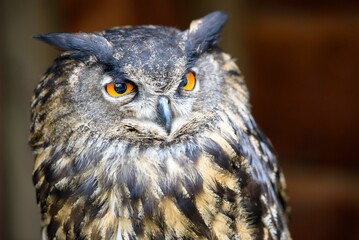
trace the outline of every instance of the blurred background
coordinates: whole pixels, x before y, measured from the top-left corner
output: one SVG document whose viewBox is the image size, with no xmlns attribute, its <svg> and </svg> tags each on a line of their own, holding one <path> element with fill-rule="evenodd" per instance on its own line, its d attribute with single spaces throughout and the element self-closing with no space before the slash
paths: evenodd
<svg viewBox="0 0 359 240">
<path fill-rule="evenodd" d="M 221 46 L 234 57 L 245 75 L 250 89 L 253 115 L 272 141 L 278 153 L 287 179 L 292 208 L 290 227 L 294 239 L 359 239 L 359 122 L 359 2 L 355 0 L 330 1 L 312 0 L 231 0 L 224 1 L 204 0 L 191 1 L 149 0 L 123 1 L 109 0 L 98 1 L 92 0 L 56 0 L 50 1 L 0 0 L 0 153 L 0 239 L 19 240 L 40 239 L 40 217 L 31 178 L 33 158 L 27 143 L 30 120 L 30 101 L 33 90 L 44 72 L 59 52 L 30 38 L 38 33 L 92 31 L 115 26 L 143 24 L 171 25 L 183 29 L 187 28 L 191 20 L 201 17 L 211 11 L 221 9 L 229 12 L 230 18 L 223 32 Z"/>
</svg>

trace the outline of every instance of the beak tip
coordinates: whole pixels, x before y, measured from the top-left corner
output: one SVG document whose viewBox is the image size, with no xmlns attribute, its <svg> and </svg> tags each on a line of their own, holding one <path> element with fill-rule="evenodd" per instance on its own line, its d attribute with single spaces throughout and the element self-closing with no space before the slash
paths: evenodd
<svg viewBox="0 0 359 240">
<path fill-rule="evenodd" d="M 167 134 L 169 135 L 171 131 L 171 124 L 169 124 L 165 126 Z"/>
</svg>

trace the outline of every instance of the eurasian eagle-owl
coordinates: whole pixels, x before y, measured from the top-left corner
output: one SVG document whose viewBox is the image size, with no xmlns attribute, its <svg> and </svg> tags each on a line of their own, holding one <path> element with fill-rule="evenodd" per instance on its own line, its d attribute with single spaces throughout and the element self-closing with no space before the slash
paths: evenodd
<svg viewBox="0 0 359 240">
<path fill-rule="evenodd" d="M 30 143 L 35 155 L 33 179 L 42 215 L 42 239 L 254 239 L 290 239 L 286 217 L 287 212 L 285 182 L 270 143 L 259 129 L 251 115 L 248 100 L 248 92 L 240 72 L 233 59 L 216 45 L 219 33 L 228 17 L 224 12 L 215 12 L 191 23 L 189 29 L 184 31 L 164 26 L 139 26 L 114 28 L 100 32 L 71 34 L 63 33 L 44 34 L 35 37 L 65 51 L 55 61 L 36 88 L 32 102 L 32 119 Z"/>
</svg>

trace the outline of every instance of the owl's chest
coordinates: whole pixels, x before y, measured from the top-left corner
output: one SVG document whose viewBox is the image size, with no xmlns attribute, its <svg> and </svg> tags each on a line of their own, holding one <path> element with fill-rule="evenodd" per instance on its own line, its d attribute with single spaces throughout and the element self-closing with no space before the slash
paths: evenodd
<svg viewBox="0 0 359 240">
<path fill-rule="evenodd" d="M 216 232 L 216 236 L 228 237 L 232 238 L 237 234 L 235 229 L 241 218 L 239 209 L 240 199 L 238 187 L 239 183 L 235 175 L 219 165 L 216 161 L 231 161 L 229 157 L 224 154 L 216 160 L 216 155 L 206 151 L 201 146 L 184 146 L 182 150 L 175 150 L 163 149 L 162 152 L 149 150 L 143 155 L 133 159 L 132 163 L 120 170 L 122 179 L 117 181 L 116 186 L 108 190 L 114 196 L 107 202 L 118 221 L 118 230 L 124 240 L 127 236 L 148 236 L 148 240 L 158 237 L 171 239 L 183 237 L 211 239 L 210 235 Z"/>
<path fill-rule="evenodd" d="M 58 226 L 67 226 L 67 232 L 75 237 L 90 234 L 84 229 L 91 229 L 91 234 L 106 239 L 113 237 L 119 233 L 123 239 L 141 236 L 145 239 L 152 239 L 157 237 L 170 239 L 183 237 L 211 239 L 210 234 L 218 236 L 233 238 L 237 236 L 239 226 L 244 226 L 246 217 L 240 206 L 241 201 L 238 178 L 233 169 L 233 162 L 238 161 L 239 157 L 226 141 L 222 139 L 207 139 L 199 143 L 188 142 L 180 145 L 160 148 L 142 148 L 138 147 L 122 149 L 118 146 L 108 147 L 107 151 L 98 156 L 93 153 L 85 155 L 78 160 L 77 167 L 71 170 L 72 176 L 63 175 L 56 180 L 48 183 L 37 191 L 41 194 L 46 194 L 46 186 L 48 190 L 46 201 L 41 203 L 44 213 L 44 222 L 49 224 L 54 223 Z M 79 225 L 84 226 L 80 232 L 75 231 Z M 92 156 L 92 161 L 82 162 L 88 159 Z M 67 185 L 61 184 L 66 181 Z"/>
</svg>

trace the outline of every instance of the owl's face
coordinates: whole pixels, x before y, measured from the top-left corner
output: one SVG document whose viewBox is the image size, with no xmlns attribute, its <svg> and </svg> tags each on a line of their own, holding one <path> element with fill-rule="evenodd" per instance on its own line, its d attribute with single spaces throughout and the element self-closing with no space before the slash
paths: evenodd
<svg viewBox="0 0 359 240">
<path fill-rule="evenodd" d="M 129 129 L 140 134 L 151 132 L 156 135 L 164 136 L 178 131 L 197 116 L 212 112 L 221 93 L 222 79 L 217 55 L 212 50 L 212 54 L 205 53 L 193 64 L 189 66 L 184 45 L 185 35 L 181 32 L 172 29 L 156 27 L 142 27 L 138 28 L 117 29 L 110 34 L 116 34 L 121 40 L 115 43 L 114 66 L 108 67 L 97 61 L 90 65 L 84 65 L 78 76 L 74 78 L 74 86 L 66 97 L 73 100 L 72 105 L 80 106 L 78 113 L 85 116 L 84 120 L 89 119 L 96 122 L 96 126 L 108 129 L 123 129 L 124 124 Z"/>
<path fill-rule="evenodd" d="M 51 117 L 57 121 L 52 134 L 63 136 L 63 132 L 69 128 L 73 128 L 73 123 L 87 125 L 94 131 L 107 133 L 108 138 L 124 137 L 137 138 L 172 139 L 184 133 L 192 134 L 200 130 L 200 125 L 205 125 L 215 111 L 218 103 L 223 95 L 222 91 L 225 87 L 221 70 L 223 63 L 223 55 L 215 46 L 217 35 L 225 19 L 216 26 L 205 21 L 201 20 L 192 23 L 191 28 L 183 32 L 173 28 L 156 26 L 147 26 L 116 28 L 93 34 L 57 34 L 41 35 L 40 39 L 62 48 L 70 50 L 62 55 L 52 69 L 56 68 L 63 75 L 57 83 L 51 82 L 48 88 L 54 88 L 61 93 L 51 97 L 54 101 L 48 101 L 48 111 L 52 111 Z M 68 115 L 62 113 L 72 112 Z"/>
</svg>

